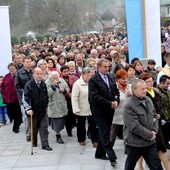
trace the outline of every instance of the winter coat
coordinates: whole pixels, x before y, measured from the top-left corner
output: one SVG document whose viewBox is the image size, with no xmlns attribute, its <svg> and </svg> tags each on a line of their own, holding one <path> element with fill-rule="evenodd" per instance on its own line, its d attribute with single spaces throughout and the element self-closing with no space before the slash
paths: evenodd
<svg viewBox="0 0 170 170">
<path fill-rule="evenodd" d="M 146 147 L 151 145 L 155 143 L 155 140 L 151 140 L 151 139 L 153 135 L 151 131 L 155 131 L 157 134 L 158 128 L 158 122 L 154 117 L 156 113 L 155 109 L 152 102 L 150 98 L 146 96 L 144 99 L 145 100 L 142 100 L 138 98 L 133 94 L 128 101 L 127 105 L 125 107 L 123 114 L 124 126 L 124 130 L 123 132 L 125 144 L 130 146 L 137 147 Z"/>
<path fill-rule="evenodd" d="M 21 103 L 22 105 L 22 97 L 24 89 L 25 86 L 28 81 L 31 80 L 32 76 L 32 71 L 31 69 L 28 73 L 27 69 L 26 71 L 24 67 L 23 67 L 17 71 L 15 78 L 15 86 L 17 93 L 20 105 Z"/>
<path fill-rule="evenodd" d="M 48 93 L 49 98 L 48 111 L 47 113 L 50 118 L 61 118 L 68 114 L 66 98 L 65 99 L 65 94 L 69 92 L 69 88 L 67 84 L 64 79 L 60 78 L 59 77 L 58 86 L 52 86 L 52 83 L 50 79 L 46 80 L 45 82 L 47 87 Z M 62 93 L 58 89 L 62 87 L 66 90 Z"/>
<path fill-rule="evenodd" d="M 1 90 L 3 101 L 3 102 L 8 104 L 11 103 L 18 103 L 18 99 L 15 87 L 15 74 L 14 76 L 9 73 L 8 74 L 7 73 L 3 79 L 2 85 L 1 86 Z"/>
<path fill-rule="evenodd" d="M 26 111 L 31 110 L 33 111 L 33 115 L 37 120 L 41 120 L 45 115 L 46 117 L 47 112 L 48 102 L 48 97 L 47 88 L 45 82 L 42 80 L 39 88 L 38 86 L 34 79 L 32 78 L 31 80 L 27 82 L 24 89 L 23 98 L 22 102 L 23 102 L 24 107 Z"/>
<path fill-rule="evenodd" d="M 167 121 L 170 121 L 170 92 L 169 90 L 165 90 L 161 88 L 158 86 L 159 93 L 160 97 L 161 107 L 162 105 L 160 112 L 161 118 Z"/>
<path fill-rule="evenodd" d="M 0 94 L 0 107 L 3 107 L 7 105 L 3 103 L 3 101 L 1 93 Z"/>
<path fill-rule="evenodd" d="M 73 113 L 78 115 L 81 116 L 87 116 L 91 115 L 90 106 L 88 100 L 88 85 L 83 79 L 81 75 L 80 79 L 79 79 L 74 83 L 72 91 L 71 99 L 72 103 Z"/>
<path fill-rule="evenodd" d="M 112 123 L 118 125 L 124 125 L 123 118 L 123 114 L 125 106 L 127 103 L 128 97 L 127 97 L 125 92 L 118 88 L 119 89 L 120 97 L 120 102 L 117 108 L 115 108 L 115 111 Z"/>
<path fill-rule="evenodd" d="M 113 115 L 114 113 L 114 109 L 111 108 L 111 102 L 116 101 L 119 103 L 119 91 L 117 88 L 115 81 L 110 74 L 107 75 L 109 83 L 109 88 L 107 85 L 101 77 L 99 73 L 100 72 L 96 72 L 94 76 L 90 79 L 89 84 L 89 94 L 88 99 L 89 97 L 89 102 L 92 114 L 97 115 L 101 115 L 109 114 Z"/>
</svg>

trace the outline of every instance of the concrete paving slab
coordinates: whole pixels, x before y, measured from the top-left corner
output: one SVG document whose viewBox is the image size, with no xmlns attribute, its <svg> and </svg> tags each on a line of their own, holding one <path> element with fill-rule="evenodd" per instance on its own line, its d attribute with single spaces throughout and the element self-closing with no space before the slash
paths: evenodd
<svg viewBox="0 0 170 170">
<path fill-rule="evenodd" d="M 19 158 L 19 156 L 2 156 L 1 154 L 0 159 L 0 169 L 5 168 L 12 168 L 15 164 Z"/>
<path fill-rule="evenodd" d="M 36 165 L 36 167 L 39 166 L 54 166 L 58 165 L 59 161 L 59 159 L 58 159 L 56 154 L 52 154 L 49 153 L 47 154 L 40 155 L 40 154 L 29 155 L 23 156 L 18 159 L 15 165 L 15 167 L 32 167 Z"/>
<path fill-rule="evenodd" d="M 95 149 L 92 145 L 90 140 L 87 138 L 85 147 L 80 146 L 77 141 L 76 132 L 76 128 L 73 129 L 73 137 L 68 137 L 65 130 L 62 131 L 62 137 L 65 143 L 63 145 L 56 143 L 55 132 L 49 128 L 49 144 L 54 150 L 50 152 L 48 151 L 42 150 L 40 140 L 38 140 L 38 147 L 34 148 L 34 155 L 31 155 L 31 147 L 30 142 L 25 141 L 24 128 L 22 124 L 19 134 L 16 134 L 11 131 L 12 127 L 11 123 L 6 125 L 0 128 L 0 170 L 68 170 L 66 169 L 73 170 L 112 170 L 114 169 L 123 170 L 126 157 L 124 153 L 124 149 L 123 140 L 117 139 L 115 144 L 114 149 L 118 158 L 117 160 L 118 164 L 114 168 L 110 166 L 110 162 L 97 159 L 94 158 L 95 153 Z M 170 152 L 168 149 L 168 154 L 170 158 Z"/>
<path fill-rule="evenodd" d="M 81 170 L 81 165 L 79 164 L 77 165 L 59 165 L 57 169 L 58 170 Z"/>
<path fill-rule="evenodd" d="M 40 167 L 36 166 L 34 167 L 26 167 L 16 168 L 12 168 L 12 170 L 57 170 L 57 166 L 38 166 Z"/>
<path fill-rule="evenodd" d="M 81 170 L 104 170 L 105 168 L 105 164 L 103 163 L 104 164 L 99 163 L 101 164 L 85 164 L 81 166 Z"/>
</svg>

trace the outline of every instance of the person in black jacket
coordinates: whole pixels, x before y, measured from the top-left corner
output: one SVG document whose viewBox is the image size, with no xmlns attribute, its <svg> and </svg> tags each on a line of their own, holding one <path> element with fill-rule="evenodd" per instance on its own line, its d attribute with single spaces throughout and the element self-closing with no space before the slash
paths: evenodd
<svg viewBox="0 0 170 170">
<path fill-rule="evenodd" d="M 22 97 L 24 89 L 24 88 L 26 84 L 32 77 L 32 65 L 31 67 L 32 60 L 30 56 L 26 56 L 25 58 L 24 56 L 23 63 L 23 67 L 17 71 L 16 75 L 15 76 L 15 86 L 19 102 L 22 114 L 22 119 L 24 124 L 25 130 L 26 140 L 29 141 L 30 141 L 30 134 L 29 119 L 26 115 L 25 110 L 22 103 Z"/>
<path fill-rule="evenodd" d="M 111 163 L 111 166 L 115 166 L 117 164 L 116 160 L 117 158 L 115 153 L 111 146 L 111 144 L 109 138 L 110 131 L 113 117 L 115 108 L 118 106 L 119 100 L 119 91 L 116 86 L 116 84 L 113 78 L 108 74 L 109 68 L 109 61 L 105 59 L 101 59 L 98 61 L 97 68 L 98 70 L 94 76 L 90 79 L 89 84 L 89 102 L 91 110 L 93 116 L 99 131 L 99 135 L 100 139 L 99 138 L 98 144 L 95 155 L 95 158 L 100 159 L 108 160 L 109 159 Z M 105 157 L 107 153 L 108 157 Z"/>
<path fill-rule="evenodd" d="M 42 148 L 43 149 L 50 151 L 53 149 L 49 146 L 48 139 L 48 125 L 47 120 L 48 120 L 47 116 L 48 98 L 48 94 L 46 85 L 44 81 L 42 81 L 42 70 L 39 68 L 35 68 L 33 72 L 33 79 L 32 79 L 26 83 L 28 84 L 25 85 L 23 97 L 23 104 L 26 111 L 28 115 L 32 115 L 33 121 L 33 146 L 36 147 L 37 145 L 37 134 L 39 130 Z"/>
</svg>

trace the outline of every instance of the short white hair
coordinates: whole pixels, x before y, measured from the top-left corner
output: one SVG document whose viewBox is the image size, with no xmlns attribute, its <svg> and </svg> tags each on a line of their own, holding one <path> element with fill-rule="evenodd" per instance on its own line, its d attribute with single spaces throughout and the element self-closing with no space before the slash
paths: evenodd
<svg viewBox="0 0 170 170">
<path fill-rule="evenodd" d="M 57 71 L 53 71 L 49 73 L 49 79 L 51 79 L 55 76 L 53 75 L 57 75 L 59 78 L 59 73 Z"/>
<path fill-rule="evenodd" d="M 97 50 L 96 49 L 92 49 L 90 53 L 90 54 L 94 53 L 97 54 Z"/>
<path fill-rule="evenodd" d="M 69 66 L 70 64 L 74 64 L 75 66 L 75 62 L 74 61 L 70 61 L 65 65 Z"/>
</svg>

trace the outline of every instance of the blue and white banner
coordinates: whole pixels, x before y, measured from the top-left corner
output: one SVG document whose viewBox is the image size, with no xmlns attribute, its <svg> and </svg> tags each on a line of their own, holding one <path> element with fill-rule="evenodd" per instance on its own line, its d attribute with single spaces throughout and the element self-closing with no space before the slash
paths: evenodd
<svg viewBox="0 0 170 170">
<path fill-rule="evenodd" d="M 160 17 L 160 0 L 145 0 L 145 4 L 146 18 L 146 32 L 147 50 L 147 58 L 152 59 L 156 61 L 157 66 L 162 66 L 161 61 L 161 34 Z"/>
<path fill-rule="evenodd" d="M 142 4 L 141 0 L 125 0 L 126 17 L 127 27 L 128 39 L 129 57 L 130 62 L 134 57 L 143 58 L 144 56 L 143 39 L 142 22 Z"/>
<path fill-rule="evenodd" d="M 1 17 L 0 22 L 0 75 L 4 76 L 4 75 L 8 73 L 7 65 L 11 62 L 12 62 L 11 44 L 10 28 L 9 21 L 9 7 L 7 6 L 0 6 L 0 19 Z"/>
<path fill-rule="evenodd" d="M 149 59 L 153 59 L 157 62 L 157 66 L 161 66 L 161 53 L 160 22 L 160 0 L 129 0 L 125 0 L 126 17 L 127 27 L 128 39 L 129 53 L 129 57 L 131 61 L 134 57 L 138 57 L 140 59 L 146 58 Z M 144 47 L 146 47 L 146 56 L 144 56 Z M 145 29 L 146 33 L 143 33 Z M 142 6 L 142 1 L 143 1 L 144 6 L 143 4 Z M 145 22 L 144 26 L 143 22 Z M 144 14 L 142 13 L 145 12 Z"/>
</svg>

